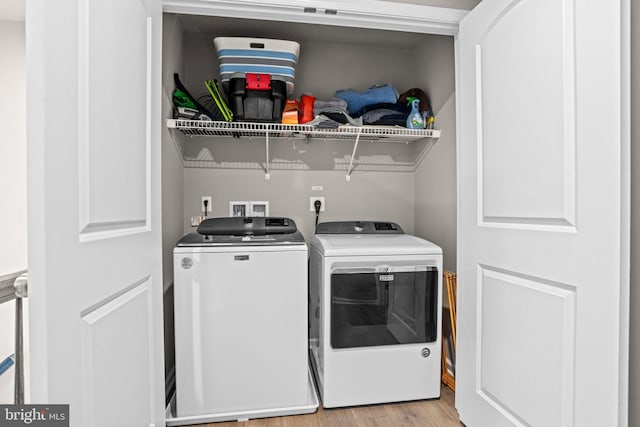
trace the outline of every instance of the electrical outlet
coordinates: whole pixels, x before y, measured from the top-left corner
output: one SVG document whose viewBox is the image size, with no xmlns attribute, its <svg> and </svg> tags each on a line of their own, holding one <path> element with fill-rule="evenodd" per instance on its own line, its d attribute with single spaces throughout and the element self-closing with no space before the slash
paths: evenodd
<svg viewBox="0 0 640 427">
<path fill-rule="evenodd" d="M 207 202 L 207 206 L 206 210 L 207 214 L 210 214 L 212 210 L 212 197 L 210 196 L 202 196 L 201 199 L 201 211 L 204 212 L 205 212 L 205 205 L 204 207 L 205 199 Z"/>
<path fill-rule="evenodd" d="M 316 200 L 319 200 L 321 202 L 321 206 L 320 211 L 325 211 L 325 199 L 324 197 L 312 196 L 310 198 L 310 211 L 311 211 L 315 212 L 315 208 L 314 204 Z"/>
</svg>

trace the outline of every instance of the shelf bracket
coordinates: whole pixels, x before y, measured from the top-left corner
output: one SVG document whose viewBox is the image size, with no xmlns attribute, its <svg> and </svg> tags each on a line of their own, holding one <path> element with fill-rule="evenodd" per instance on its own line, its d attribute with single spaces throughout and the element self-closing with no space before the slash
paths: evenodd
<svg viewBox="0 0 640 427">
<path fill-rule="evenodd" d="M 350 181 L 352 172 L 353 172 L 353 165 L 358 146 L 362 128 L 359 128 L 357 133 L 351 158 L 348 170 L 346 177 L 346 181 Z"/>
<path fill-rule="evenodd" d="M 270 179 L 269 160 L 269 133 L 267 130 L 265 133 L 265 149 L 266 153 L 265 168 L 265 180 L 269 180 Z"/>
</svg>

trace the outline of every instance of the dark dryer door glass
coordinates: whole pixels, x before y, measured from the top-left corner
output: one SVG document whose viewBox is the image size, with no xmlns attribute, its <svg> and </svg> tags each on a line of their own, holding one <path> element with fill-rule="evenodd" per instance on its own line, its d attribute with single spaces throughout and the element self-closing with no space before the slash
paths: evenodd
<svg viewBox="0 0 640 427">
<path fill-rule="evenodd" d="M 421 266 L 412 268 L 365 269 L 361 268 L 333 270 L 331 277 L 331 344 L 333 348 L 346 348 L 432 342 L 436 340 L 437 322 L 438 270 L 434 267 Z"/>
</svg>

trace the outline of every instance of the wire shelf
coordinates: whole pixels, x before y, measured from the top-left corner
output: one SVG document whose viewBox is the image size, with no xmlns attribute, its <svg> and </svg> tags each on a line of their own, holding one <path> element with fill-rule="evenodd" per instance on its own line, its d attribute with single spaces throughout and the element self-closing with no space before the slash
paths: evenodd
<svg viewBox="0 0 640 427">
<path fill-rule="evenodd" d="M 271 137 L 282 137 L 286 138 L 295 137 L 330 139 L 347 139 L 352 140 L 359 135 L 360 141 L 394 142 L 411 143 L 426 138 L 440 138 L 440 130 L 428 129 L 410 129 L 402 127 L 374 126 L 341 126 L 337 128 L 322 128 L 306 125 L 294 125 L 271 123 L 200 121 L 172 119 L 167 119 L 167 128 L 176 129 L 187 135 L 198 136 L 247 137 L 263 137 L 267 134 Z"/>
</svg>

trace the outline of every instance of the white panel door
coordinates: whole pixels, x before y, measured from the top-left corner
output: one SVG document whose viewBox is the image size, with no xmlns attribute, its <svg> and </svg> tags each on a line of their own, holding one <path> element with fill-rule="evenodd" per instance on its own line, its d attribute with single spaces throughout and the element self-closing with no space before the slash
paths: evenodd
<svg viewBox="0 0 640 427">
<path fill-rule="evenodd" d="M 628 28 L 623 20 L 629 4 L 625 1 L 571 0 L 484 0 L 462 21 L 457 41 L 459 142 L 458 343 L 456 404 L 462 422 L 469 426 L 626 426 L 626 389 L 628 261 L 628 127 L 627 80 Z"/>
<path fill-rule="evenodd" d="M 34 0 L 26 3 L 28 107 L 28 130 L 29 276 L 32 402 L 69 404 L 71 426 L 133 426 L 164 425 L 164 395 L 160 191 L 160 150 L 159 137 L 161 8 L 158 0 Z"/>
</svg>

